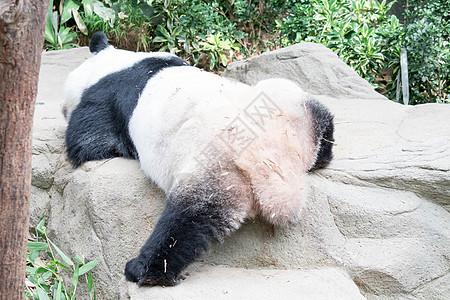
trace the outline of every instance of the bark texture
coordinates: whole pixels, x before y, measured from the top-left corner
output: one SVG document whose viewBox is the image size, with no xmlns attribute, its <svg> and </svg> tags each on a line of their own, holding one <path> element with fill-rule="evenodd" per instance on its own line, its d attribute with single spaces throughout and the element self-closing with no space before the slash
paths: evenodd
<svg viewBox="0 0 450 300">
<path fill-rule="evenodd" d="M 27 237 L 29 216 L 29 204 L 31 181 L 31 139 L 35 98 L 37 93 L 38 76 L 42 50 L 46 8 L 49 0 L 3 0 L 0 4 L 0 299 L 23 299 L 25 271 Z"/>
</svg>

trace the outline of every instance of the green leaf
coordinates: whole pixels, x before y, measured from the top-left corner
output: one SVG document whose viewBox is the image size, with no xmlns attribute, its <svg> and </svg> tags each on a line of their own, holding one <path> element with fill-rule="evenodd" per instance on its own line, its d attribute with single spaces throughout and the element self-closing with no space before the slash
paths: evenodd
<svg viewBox="0 0 450 300">
<path fill-rule="evenodd" d="M 53 16 L 53 0 L 51 0 L 49 3 L 48 9 L 46 17 L 46 21 L 45 34 L 45 40 L 48 42 L 52 45 L 56 45 L 57 43 L 56 33 L 53 27 L 52 14 Z"/>
<path fill-rule="evenodd" d="M 181 27 L 177 27 L 173 29 L 172 36 L 176 36 L 180 35 L 181 31 L 182 33 L 182 29 Z"/>
<path fill-rule="evenodd" d="M 111 8 L 105 6 L 102 2 L 95 0 L 93 3 L 93 8 L 94 12 L 104 20 L 106 21 L 110 21 L 111 25 L 114 22 L 116 14 L 114 10 Z"/>
<path fill-rule="evenodd" d="M 82 33 L 86 35 L 88 34 L 88 30 L 87 27 L 78 12 L 78 11 L 73 8 L 72 11 L 73 16 L 75 21 L 77 25 L 77 26 Z"/>
<path fill-rule="evenodd" d="M 185 39 L 184 46 L 184 51 L 189 54 L 190 52 L 190 44 L 189 39 Z"/>
<path fill-rule="evenodd" d="M 56 281 L 54 288 L 55 293 L 54 294 L 53 300 L 62 300 L 62 284 L 63 286 L 62 282 Z"/>
<path fill-rule="evenodd" d="M 72 0 L 65 0 L 64 2 L 63 11 L 62 11 L 60 23 L 63 24 L 69 20 L 72 16 L 72 9 L 78 10 L 81 5 L 79 2 Z"/>
<path fill-rule="evenodd" d="M 172 19 L 169 18 L 167 21 L 167 28 L 171 33 L 173 30 L 173 23 Z"/>
<path fill-rule="evenodd" d="M 72 260 L 57 247 L 54 243 L 50 241 L 51 244 L 55 249 L 61 257 L 68 265 L 73 266 L 74 264 Z"/>
<path fill-rule="evenodd" d="M 73 257 L 73 259 L 76 263 L 80 264 L 84 264 L 84 257 L 79 255 L 75 255 L 77 256 Z"/>
<path fill-rule="evenodd" d="M 59 31 L 59 35 L 61 40 L 61 43 L 64 45 L 69 43 L 73 41 L 77 34 L 74 32 L 70 32 L 70 28 L 66 28 L 63 26 L 61 26 Z"/>
<path fill-rule="evenodd" d="M 74 272 L 73 277 L 73 283 L 72 283 L 74 288 L 76 289 L 78 282 L 79 275 L 82 275 L 79 272 L 80 268 L 79 265 L 77 265 Z"/>
<path fill-rule="evenodd" d="M 84 8 L 84 12 L 89 16 L 92 16 L 93 14 L 93 0 L 83 0 L 82 3 Z M 73 13 L 73 10 L 72 11 Z"/>
<path fill-rule="evenodd" d="M 48 261 L 47 264 L 49 267 L 56 265 L 60 266 L 67 270 L 70 270 L 70 268 L 62 264 L 61 262 L 52 260 L 50 261 Z"/>
<path fill-rule="evenodd" d="M 220 52 L 219 54 L 220 60 L 223 66 L 227 66 L 228 62 L 228 60 L 226 56 L 223 52 Z"/>
<path fill-rule="evenodd" d="M 154 38 L 153 41 L 154 43 L 165 42 L 169 41 L 165 38 L 158 36 Z"/>
<path fill-rule="evenodd" d="M 35 229 L 37 233 L 38 234 L 42 234 L 40 235 L 45 236 L 46 232 L 45 221 L 45 216 L 44 216 L 36 227 Z"/>
<path fill-rule="evenodd" d="M 38 284 L 41 285 L 45 285 L 45 281 L 52 276 L 53 273 L 49 271 L 46 272 L 42 275 L 41 276 L 38 281 Z"/>
<path fill-rule="evenodd" d="M 41 274 L 48 272 L 48 269 L 43 267 L 39 267 L 35 270 L 35 274 L 39 274 L 43 273 Z"/>
<path fill-rule="evenodd" d="M 28 256 L 27 254 L 27 257 L 30 261 L 34 263 L 35 259 L 39 256 L 41 250 L 32 250 Z"/>
<path fill-rule="evenodd" d="M 92 261 L 82 266 L 79 271 L 79 275 L 82 275 L 94 268 L 101 260 L 102 259 L 98 259 L 93 261 Z"/>
<path fill-rule="evenodd" d="M 171 37 L 169 33 L 163 26 L 159 25 L 158 24 L 157 31 L 161 33 L 162 36 L 169 40 L 171 39 Z"/>
<path fill-rule="evenodd" d="M 36 286 L 36 290 L 38 295 L 38 298 L 41 300 L 50 300 L 50 299 L 47 294 L 40 286 Z"/>
<path fill-rule="evenodd" d="M 93 284 L 93 279 L 92 272 L 89 272 L 88 281 L 87 279 L 88 292 L 91 293 Z"/>
<path fill-rule="evenodd" d="M 215 65 L 215 60 L 211 54 L 210 57 L 210 67 L 209 65 L 210 70 L 214 70 L 213 69 Z"/>
<path fill-rule="evenodd" d="M 28 242 L 27 246 L 27 250 L 37 250 L 39 251 L 44 250 L 48 248 L 48 244 L 45 242 Z"/>
</svg>

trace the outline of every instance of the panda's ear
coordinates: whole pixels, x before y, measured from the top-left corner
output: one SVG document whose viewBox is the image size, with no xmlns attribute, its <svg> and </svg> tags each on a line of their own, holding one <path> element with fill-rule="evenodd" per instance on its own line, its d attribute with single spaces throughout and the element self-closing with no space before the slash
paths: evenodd
<svg viewBox="0 0 450 300">
<path fill-rule="evenodd" d="M 108 47 L 108 42 L 107 37 L 105 33 L 101 31 L 98 31 L 93 34 L 91 38 L 89 47 L 90 51 L 92 54 L 96 54 L 101 51 Z"/>
</svg>

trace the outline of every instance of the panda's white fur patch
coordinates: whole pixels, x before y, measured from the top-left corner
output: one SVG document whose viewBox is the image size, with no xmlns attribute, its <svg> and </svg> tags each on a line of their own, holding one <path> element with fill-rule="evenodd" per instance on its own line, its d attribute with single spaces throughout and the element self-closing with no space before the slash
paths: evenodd
<svg viewBox="0 0 450 300">
<path fill-rule="evenodd" d="M 69 121 L 71 113 L 77 106 L 80 103 L 84 90 L 98 82 L 102 78 L 109 74 L 122 70 L 131 66 L 145 58 L 152 57 L 168 58 L 173 56 L 172 54 L 161 52 L 153 52 L 149 53 L 145 52 L 138 52 L 136 53 L 120 49 L 116 49 L 112 46 L 108 46 L 107 48 L 101 51 L 101 55 L 94 55 L 91 57 L 78 67 L 69 73 L 64 85 L 64 99 L 61 105 L 62 111 L 67 121 Z"/>
</svg>

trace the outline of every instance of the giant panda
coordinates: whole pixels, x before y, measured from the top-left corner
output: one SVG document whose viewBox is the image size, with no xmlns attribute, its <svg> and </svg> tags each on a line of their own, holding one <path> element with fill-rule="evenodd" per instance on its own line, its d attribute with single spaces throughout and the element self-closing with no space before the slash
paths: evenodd
<svg viewBox="0 0 450 300">
<path fill-rule="evenodd" d="M 326 107 L 313 99 L 295 84 L 285 79 L 268 79 L 251 86 L 231 81 L 189 65 L 179 57 L 166 53 L 138 53 L 116 49 L 108 44 L 105 33 L 97 32 L 92 37 L 89 50 L 95 54 L 70 73 L 65 84 L 62 111 L 68 123 L 66 134 L 67 156 L 76 167 L 87 161 L 118 157 L 126 157 L 139 160 L 142 171 L 167 194 L 166 205 L 152 233 L 141 249 L 139 256 L 129 261 L 125 267 L 125 278 L 140 285 L 174 286 L 179 282 L 183 270 L 207 250 L 211 240 L 220 241 L 237 229 L 244 220 L 258 216 L 278 227 L 296 223 L 305 202 L 307 172 L 327 166 L 332 158 L 333 136 L 333 117 Z"/>
</svg>

